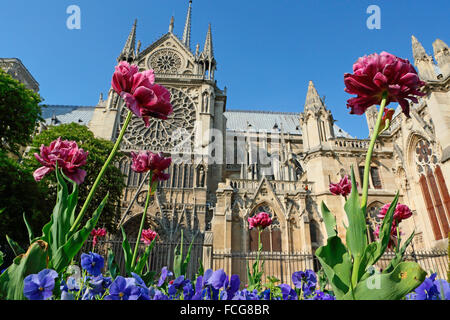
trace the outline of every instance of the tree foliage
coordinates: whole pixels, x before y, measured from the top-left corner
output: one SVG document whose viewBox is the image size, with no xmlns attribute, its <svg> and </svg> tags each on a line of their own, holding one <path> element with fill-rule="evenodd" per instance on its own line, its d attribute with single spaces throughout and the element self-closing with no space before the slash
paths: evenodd
<svg viewBox="0 0 450 320">
<path fill-rule="evenodd" d="M 53 207 L 45 200 L 45 191 L 42 186 L 36 183 L 29 168 L 24 167 L 15 160 L 8 157 L 5 152 L 0 151 L 0 246 L 9 259 L 14 255 L 7 244 L 6 235 L 17 242 L 24 248 L 28 247 L 28 235 L 26 226 L 23 219 L 24 212 L 32 229 L 37 233 L 47 221 Z"/>
<path fill-rule="evenodd" d="M 93 134 L 87 127 L 74 123 L 57 126 L 53 126 L 33 138 L 31 149 L 23 163 L 32 171 L 42 166 L 34 157 L 34 153 L 39 153 L 39 149 L 42 144 L 47 146 L 53 141 L 60 137 L 64 140 L 76 141 L 79 147 L 89 152 L 86 165 L 81 168 L 87 171 L 86 179 L 80 186 L 77 213 L 78 213 L 86 199 L 92 185 L 114 146 L 112 142 L 102 139 L 95 138 Z M 82 221 L 83 225 L 100 204 L 108 192 L 110 193 L 109 199 L 104 209 L 98 224 L 98 226 L 104 226 L 110 232 L 114 232 L 116 220 L 120 214 L 120 199 L 125 186 L 124 181 L 124 176 L 116 166 L 111 165 L 107 169 L 103 178 L 88 208 L 88 213 Z M 50 173 L 40 182 L 46 190 L 46 201 L 54 205 L 56 200 L 57 186 L 55 173 Z M 122 156 L 119 152 L 113 160 L 116 161 Z M 48 222 L 51 212 L 48 212 L 48 216 L 45 222 Z"/>
<path fill-rule="evenodd" d="M 25 146 L 31 142 L 31 136 L 38 120 L 42 120 L 41 115 L 41 108 L 39 104 L 41 100 L 40 96 L 33 91 L 25 87 L 25 85 L 14 79 L 0 68 L 0 149 L 17 154 L 18 154 L 20 146 Z"/>
</svg>

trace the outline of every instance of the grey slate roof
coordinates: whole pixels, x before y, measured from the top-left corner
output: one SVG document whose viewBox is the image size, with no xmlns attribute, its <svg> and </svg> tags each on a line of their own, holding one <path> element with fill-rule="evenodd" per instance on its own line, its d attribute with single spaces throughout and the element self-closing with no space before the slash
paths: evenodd
<svg viewBox="0 0 450 320">
<path fill-rule="evenodd" d="M 56 117 L 57 120 L 56 125 L 62 124 L 77 123 L 81 125 L 87 125 L 92 118 L 94 111 L 95 107 L 89 106 L 78 106 L 56 105 L 49 105 L 42 108 L 42 116 L 45 120 L 45 125 L 55 125 L 54 120 L 52 123 L 52 118 Z"/>
<path fill-rule="evenodd" d="M 249 130 L 264 131 L 271 131 L 276 128 L 281 129 L 286 133 L 302 135 L 299 119 L 300 117 L 300 113 L 279 112 L 256 111 L 234 110 L 229 110 L 224 113 L 227 120 L 227 130 L 236 131 L 245 131 Z M 334 127 L 335 135 L 338 137 L 352 138 L 350 135 L 335 124 Z"/>
<path fill-rule="evenodd" d="M 301 135 L 302 133 L 299 120 L 300 113 L 277 112 L 238 110 L 230 110 L 223 113 L 227 120 L 227 130 L 234 131 L 239 131 L 243 132 L 248 130 L 265 131 L 269 132 L 277 128 L 285 133 Z M 56 116 L 57 124 L 78 123 L 82 125 L 87 125 L 92 118 L 95 107 L 91 106 L 48 105 L 42 109 L 43 117 L 45 120 L 46 125 L 55 125 L 54 119 Z M 350 135 L 335 124 L 334 127 L 336 137 L 352 138 Z"/>
</svg>

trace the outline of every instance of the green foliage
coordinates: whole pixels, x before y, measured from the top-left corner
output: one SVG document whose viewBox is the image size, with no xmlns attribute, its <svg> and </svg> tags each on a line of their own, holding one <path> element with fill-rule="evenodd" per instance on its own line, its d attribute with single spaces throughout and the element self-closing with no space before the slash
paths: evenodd
<svg viewBox="0 0 450 320">
<path fill-rule="evenodd" d="M 37 241 L 32 244 L 26 253 L 15 258 L 12 265 L 7 269 L 4 272 L 0 277 L 0 299 L 13 300 L 26 300 L 23 294 L 24 280 L 29 274 L 36 274 L 45 269 L 48 256 L 48 245 L 43 241 Z"/>
<path fill-rule="evenodd" d="M 8 236 L 7 234 L 6 237 L 7 241 L 15 256 L 17 256 L 25 253 L 25 252 L 19 244 Z"/>
<path fill-rule="evenodd" d="M 186 256 L 184 260 L 183 259 L 183 230 L 181 230 L 181 239 L 180 250 L 178 244 L 176 247 L 174 251 L 174 259 L 173 264 L 174 274 L 176 278 L 182 275 L 186 276 L 187 267 L 189 263 L 191 256 L 191 251 L 194 240 L 194 237 L 192 240 L 188 249 L 187 255 Z"/>
<path fill-rule="evenodd" d="M 35 182 L 30 169 L 20 164 L 15 160 L 8 157 L 5 152 L 0 151 L 0 208 L 3 208 L 3 212 L 0 212 L 0 247 L 7 247 L 6 234 L 17 242 L 21 246 L 25 248 L 30 244 L 26 225 L 23 220 L 24 213 L 27 218 L 29 228 L 36 231 L 40 230 L 44 224 L 49 219 L 50 213 L 54 203 L 50 203 L 45 200 L 45 190 L 42 186 Z M 7 256 L 11 257 L 14 254 L 9 250 L 4 252 Z M 9 261 L 13 261 L 10 257 Z"/>
<path fill-rule="evenodd" d="M 282 293 L 281 288 L 276 284 L 280 282 L 280 280 L 279 279 L 273 276 L 269 276 L 267 277 L 268 281 L 264 286 L 266 290 L 267 289 L 270 290 L 270 300 L 273 300 L 278 298 L 282 298 Z"/>
<path fill-rule="evenodd" d="M 26 88 L 25 85 L 14 79 L 7 73 L 0 69 L 0 135 L 3 139 L 0 139 L 0 150 L 13 153 L 18 155 L 20 147 L 29 144 L 36 125 L 39 120 L 43 120 L 41 117 L 41 106 L 38 105 L 42 100 L 38 94 L 31 90 Z"/>
<path fill-rule="evenodd" d="M 39 153 L 39 149 L 42 144 L 47 146 L 53 141 L 60 137 L 64 140 L 76 141 L 80 147 L 89 152 L 87 164 L 82 168 L 88 172 L 85 181 L 79 187 L 79 203 L 84 203 L 89 193 L 90 189 L 114 146 L 112 142 L 102 139 L 95 138 L 92 132 L 87 127 L 73 123 L 52 127 L 33 138 L 32 148 L 24 162 L 24 163 L 31 172 L 42 166 L 32 154 Z M 124 176 L 118 168 L 112 165 L 107 168 L 105 173 L 88 208 L 88 212 L 94 211 L 100 204 L 109 191 L 109 200 L 105 207 L 98 224 L 103 226 L 111 233 L 115 233 L 115 220 L 120 216 L 120 199 L 125 186 L 124 181 Z M 45 190 L 46 194 L 46 201 L 53 206 L 57 198 L 57 183 L 55 175 L 49 174 L 40 182 Z M 112 161 L 117 161 L 123 155 L 118 153 Z M 86 223 L 89 217 L 84 216 L 82 224 Z M 77 215 L 81 208 L 81 206 L 77 208 Z"/>
<path fill-rule="evenodd" d="M 426 273 L 417 263 L 411 262 L 401 262 L 391 273 L 385 274 L 380 274 L 376 273 L 368 278 L 364 281 L 359 282 L 353 291 L 344 296 L 342 300 L 401 300 L 409 293 L 420 285 L 425 279 Z"/>
<path fill-rule="evenodd" d="M 3 252 L 0 251 L 0 266 L 4 265 L 3 264 L 4 258 L 4 256 Z"/>
<path fill-rule="evenodd" d="M 115 260 L 115 255 L 111 248 L 108 248 L 107 265 L 107 271 L 110 277 L 112 277 L 114 280 L 119 274 L 119 268 Z"/>
<path fill-rule="evenodd" d="M 129 277 L 133 275 L 130 273 L 135 273 L 140 276 L 147 285 L 153 282 L 153 279 L 156 273 L 149 270 L 149 266 L 148 264 L 149 258 L 151 251 L 156 243 L 157 237 L 155 237 L 151 244 L 145 248 L 144 254 L 137 258 L 137 263 L 134 265 L 132 264 L 133 254 L 124 229 L 122 225 L 121 229 L 123 238 L 122 247 L 124 254 L 124 258 L 126 273 Z M 144 273 L 145 266 L 147 266 L 147 272 Z"/>
<path fill-rule="evenodd" d="M 389 265 L 382 274 L 377 273 L 373 274 L 368 270 L 378 261 L 387 249 L 390 238 L 390 234 L 393 222 L 393 218 L 398 201 L 398 193 L 387 212 L 380 229 L 380 240 L 368 244 L 365 219 L 366 213 L 366 207 L 361 208 L 354 173 L 352 167 L 352 192 L 345 206 L 349 224 L 347 228 L 346 239 L 347 247 L 343 244 L 336 231 L 336 220 L 330 212 L 324 203 L 322 203 L 322 212 L 328 236 L 327 243 L 316 251 L 316 255 L 320 262 L 337 299 L 351 299 L 355 300 L 370 299 L 384 300 L 393 299 L 402 299 L 407 294 L 412 291 L 425 280 L 426 274 L 416 262 L 402 263 L 402 259 L 407 247 L 413 239 L 414 234 L 409 237 Z M 379 281 L 379 288 L 370 288 L 369 283 Z"/>
</svg>

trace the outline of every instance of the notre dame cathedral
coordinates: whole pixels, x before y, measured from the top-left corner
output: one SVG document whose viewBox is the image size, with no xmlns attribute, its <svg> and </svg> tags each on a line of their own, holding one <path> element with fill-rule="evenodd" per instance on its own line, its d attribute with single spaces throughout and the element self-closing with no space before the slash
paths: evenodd
<svg viewBox="0 0 450 320">
<path fill-rule="evenodd" d="M 339 234 L 345 234 L 346 216 L 344 210 L 344 198 L 331 195 L 328 184 L 337 182 L 353 168 L 361 188 L 366 153 L 369 141 L 352 137 L 335 123 L 333 116 L 310 81 L 304 106 L 296 113 L 227 110 L 227 88 L 218 88 L 211 24 L 206 31 L 204 46 L 191 47 L 191 23 L 192 3 L 190 3 L 182 37 L 174 35 L 174 18 L 170 22 L 168 32 L 144 50 L 136 40 L 137 26 L 136 21 L 117 60 L 137 64 L 141 70 L 153 69 L 158 83 L 170 89 L 174 113 L 167 121 L 152 119 L 150 127 L 146 128 L 142 120 L 134 117 L 124 137 L 120 150 L 127 155 L 120 163 L 120 169 L 127 175 L 120 223 L 129 234 L 136 233 L 142 216 L 146 191 L 145 175 L 136 174 L 131 169 L 130 151 L 150 150 L 174 157 L 169 169 L 170 179 L 159 186 L 149 208 L 147 226 L 156 230 L 165 241 L 178 241 L 181 229 L 187 241 L 193 238 L 210 245 L 212 251 L 224 253 L 256 251 L 255 233 L 248 229 L 248 217 L 263 211 L 270 213 L 275 223 L 262 236 L 264 252 L 313 252 L 326 241 L 326 231 L 319 208 L 322 200 L 337 217 Z M 367 222 L 372 229 L 377 222 L 377 213 L 380 207 L 391 202 L 399 189 L 401 203 L 407 204 L 413 211 L 413 217 L 402 224 L 401 231 L 407 235 L 416 230 L 413 246 L 417 249 L 447 249 L 450 215 L 449 183 L 450 179 L 450 52 L 448 46 L 440 39 L 433 42 L 434 57 L 428 54 L 414 35 L 412 41 L 414 63 L 422 80 L 427 83 L 423 90 L 428 94 L 411 107 L 411 117 L 407 118 L 398 107 L 389 130 L 377 141 L 370 169 L 370 184 Z M 77 113 L 97 137 L 115 141 L 128 110 L 121 98 L 111 89 L 105 99 L 101 96 L 97 106 L 85 109 L 52 106 L 46 111 L 49 125 L 75 120 L 67 116 Z M 376 107 L 366 113 L 368 129 L 372 131 L 376 120 Z"/>
</svg>

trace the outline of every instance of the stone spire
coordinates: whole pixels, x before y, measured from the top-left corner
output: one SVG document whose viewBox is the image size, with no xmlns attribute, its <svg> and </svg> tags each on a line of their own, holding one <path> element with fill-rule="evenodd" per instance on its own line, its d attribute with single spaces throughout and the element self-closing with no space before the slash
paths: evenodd
<svg viewBox="0 0 450 320">
<path fill-rule="evenodd" d="M 444 79 L 448 77 L 450 74 L 450 53 L 448 45 L 443 41 L 437 38 L 433 44 L 434 54 L 435 59 L 437 63 L 441 73 Z"/>
<path fill-rule="evenodd" d="M 429 58 L 423 46 L 422 45 L 414 35 L 412 35 L 412 44 L 413 56 L 415 60 L 420 60 Z"/>
<path fill-rule="evenodd" d="M 430 55 L 427 54 L 424 48 L 414 35 L 412 35 L 412 47 L 413 55 L 417 69 L 418 69 L 419 75 L 422 80 L 436 80 L 437 76 L 435 70 L 433 59 Z"/>
<path fill-rule="evenodd" d="M 169 33 L 173 33 L 174 27 L 174 16 L 172 16 L 170 22 L 169 29 Z"/>
<path fill-rule="evenodd" d="M 118 59 L 118 61 L 126 61 L 130 62 L 135 59 L 136 53 L 135 55 L 136 40 L 136 36 L 137 18 L 134 23 L 131 31 L 128 37 L 124 47 Z"/>
<path fill-rule="evenodd" d="M 188 47 L 190 51 L 191 33 L 191 26 L 192 6 L 192 0 L 189 1 L 189 6 L 187 16 L 183 34 L 182 43 L 187 47 Z"/>
<path fill-rule="evenodd" d="M 323 102 L 318 93 L 312 81 L 309 82 L 309 83 L 305 104 L 305 110 L 309 108 L 313 108 L 313 110 L 316 110 L 322 107 L 325 107 Z"/>
<path fill-rule="evenodd" d="M 205 42 L 203 52 L 204 56 L 211 59 L 214 57 L 213 49 L 212 34 L 211 28 L 211 24 L 209 24 L 209 26 Z"/>
<path fill-rule="evenodd" d="M 214 78 L 214 73 L 216 69 L 216 61 L 214 57 L 213 46 L 212 37 L 211 24 L 209 24 L 209 27 L 206 38 L 203 51 L 200 55 L 199 61 L 203 64 L 203 74 L 206 75 L 208 80 L 213 80 Z"/>
</svg>

